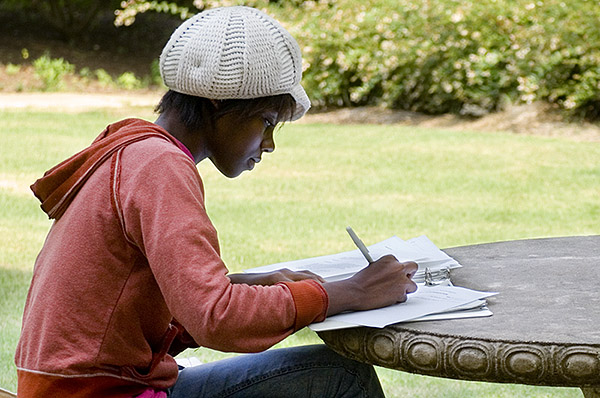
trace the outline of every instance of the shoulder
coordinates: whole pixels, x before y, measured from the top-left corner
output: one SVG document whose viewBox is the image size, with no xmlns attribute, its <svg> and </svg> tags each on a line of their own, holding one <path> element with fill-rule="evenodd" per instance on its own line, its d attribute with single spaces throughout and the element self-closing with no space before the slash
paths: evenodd
<svg viewBox="0 0 600 398">
<path fill-rule="evenodd" d="M 128 118 L 109 125 L 105 131 L 97 138 L 97 141 L 105 137 L 113 137 L 119 142 L 125 143 L 125 146 L 119 151 L 120 155 L 125 155 L 137 162 L 150 162 L 158 158 L 166 159 L 175 158 L 184 159 L 195 167 L 195 162 L 179 145 L 183 146 L 172 136 L 162 128 L 154 123 L 142 119 L 134 118 Z"/>
<path fill-rule="evenodd" d="M 124 152 L 129 156 L 135 156 L 147 159 L 161 156 L 168 157 L 179 157 L 193 163 L 193 160 L 186 154 L 175 144 L 166 138 L 155 136 L 150 136 L 127 146 Z"/>
<path fill-rule="evenodd" d="M 198 187 L 203 191 L 202 182 L 194 161 L 175 144 L 167 139 L 156 137 L 150 137 L 131 144 L 124 148 L 122 152 L 117 158 L 117 171 L 121 184 L 129 182 L 138 185 L 143 182 L 143 185 L 154 186 L 158 184 L 162 187 L 174 185 L 184 185 Z"/>
<path fill-rule="evenodd" d="M 168 168 L 169 165 L 177 165 L 178 168 L 184 168 L 193 171 L 197 170 L 194 161 L 175 144 L 167 139 L 159 137 L 149 137 L 133 143 L 124 148 L 121 156 L 123 164 L 132 169 L 137 169 L 141 167 L 149 167 Z"/>
</svg>

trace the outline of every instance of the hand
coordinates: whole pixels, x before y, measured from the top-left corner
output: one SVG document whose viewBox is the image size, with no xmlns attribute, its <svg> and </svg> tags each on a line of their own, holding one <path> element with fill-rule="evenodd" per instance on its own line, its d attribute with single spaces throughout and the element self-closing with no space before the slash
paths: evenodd
<svg viewBox="0 0 600 398">
<path fill-rule="evenodd" d="M 394 256 L 389 255 L 381 258 L 348 279 L 336 282 L 327 283 L 323 285 L 329 296 L 329 303 L 328 316 L 347 310 L 365 310 L 383 307 L 406 301 L 407 295 L 417 290 L 417 285 L 411 280 L 418 268 L 417 264 L 413 262 L 400 263 Z"/>
<path fill-rule="evenodd" d="M 227 276 L 231 279 L 231 283 L 238 284 L 242 283 L 250 285 L 273 285 L 280 282 L 291 282 L 309 279 L 315 280 L 321 283 L 326 282 L 320 276 L 309 271 L 292 271 L 288 269 L 283 269 L 265 273 L 230 274 Z"/>
</svg>

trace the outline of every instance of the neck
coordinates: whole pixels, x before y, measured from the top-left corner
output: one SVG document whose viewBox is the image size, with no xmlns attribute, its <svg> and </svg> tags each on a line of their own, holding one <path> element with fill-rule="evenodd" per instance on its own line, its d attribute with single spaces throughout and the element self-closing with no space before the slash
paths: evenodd
<svg viewBox="0 0 600 398">
<path fill-rule="evenodd" d="M 182 124 L 177 116 L 170 114 L 162 113 L 154 123 L 164 129 L 186 146 L 189 149 L 193 156 L 196 164 L 210 156 L 204 144 L 204 131 L 190 131 L 186 126 Z"/>
</svg>

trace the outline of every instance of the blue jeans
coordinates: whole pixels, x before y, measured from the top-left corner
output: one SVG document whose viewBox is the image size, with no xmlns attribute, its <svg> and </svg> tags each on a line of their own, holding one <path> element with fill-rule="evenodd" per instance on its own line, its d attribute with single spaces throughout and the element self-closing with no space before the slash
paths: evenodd
<svg viewBox="0 0 600 398">
<path fill-rule="evenodd" d="M 323 345 L 314 345 L 270 350 L 256 354 L 250 354 L 187 368 L 181 370 L 177 382 L 169 391 L 169 398 L 199 398 L 203 397 L 220 398 L 224 397 L 233 398 L 277 398 L 313 397 L 317 398 L 338 397 L 348 398 L 352 397 L 375 398 L 384 397 L 378 378 L 372 366 L 344 358 Z"/>
</svg>

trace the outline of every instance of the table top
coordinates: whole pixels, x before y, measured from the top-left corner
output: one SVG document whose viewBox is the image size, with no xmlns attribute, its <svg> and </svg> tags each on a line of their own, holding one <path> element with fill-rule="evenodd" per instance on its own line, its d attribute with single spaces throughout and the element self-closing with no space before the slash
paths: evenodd
<svg viewBox="0 0 600 398">
<path fill-rule="evenodd" d="M 394 324 L 382 329 L 364 327 L 323 332 L 318 334 L 330 347 L 348 357 L 390 368 L 428 375 L 458 379 L 556 386 L 600 386 L 600 248 L 600 236 L 588 236 L 519 240 L 450 248 L 443 250 L 462 264 L 463 268 L 452 270 L 451 279 L 455 285 L 486 291 L 498 291 L 498 295 L 487 299 L 489 309 L 495 314 L 491 317 Z"/>
</svg>

